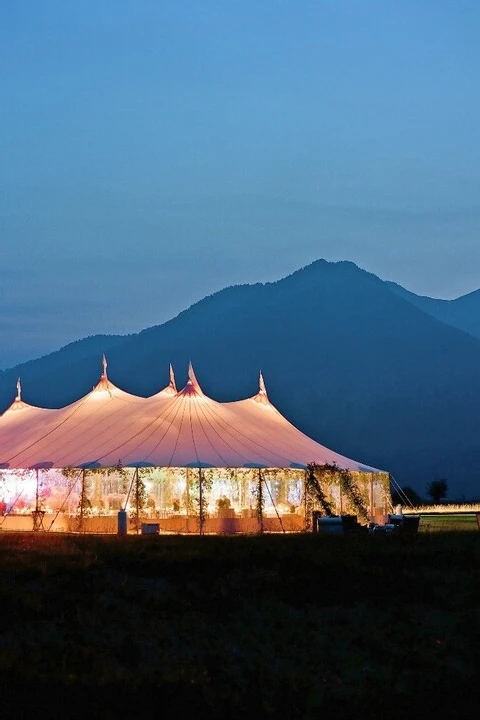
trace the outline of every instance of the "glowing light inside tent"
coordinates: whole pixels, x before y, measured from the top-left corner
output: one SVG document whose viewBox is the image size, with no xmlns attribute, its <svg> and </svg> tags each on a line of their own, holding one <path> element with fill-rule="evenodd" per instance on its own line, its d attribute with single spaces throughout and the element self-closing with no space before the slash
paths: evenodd
<svg viewBox="0 0 480 720">
<path fill-rule="evenodd" d="M 204 394 L 190 364 L 186 387 L 177 391 L 172 368 L 170 372 L 169 392 L 162 391 L 148 398 L 132 395 L 114 385 L 107 377 L 107 366 L 104 358 L 102 375 L 94 390 L 67 407 L 58 409 L 37 408 L 27 405 L 22 412 L 13 413 L 8 410 L 0 417 L 0 500 L 11 515 L 31 512 L 38 501 L 47 513 L 75 516 L 82 502 L 82 520 L 101 529 L 100 518 L 108 518 L 111 524 L 117 511 L 125 505 L 128 490 L 139 467 L 145 516 L 169 524 L 171 515 L 178 519 L 168 525 L 174 531 L 186 531 L 183 521 L 198 510 L 200 482 L 205 511 L 214 527 L 221 530 L 220 521 L 238 518 L 251 521 L 251 531 L 255 531 L 255 517 L 259 488 L 262 488 L 265 513 L 275 517 L 289 515 L 290 529 L 301 529 L 304 504 L 305 467 L 309 462 L 334 464 L 363 476 L 363 493 L 372 510 L 384 506 L 384 473 L 336 453 L 303 434 L 282 415 L 269 400 L 262 374 L 256 394 L 241 401 L 221 403 Z M 335 486 L 331 489 L 332 502 L 346 503 Z M 37 465 L 38 472 L 30 470 Z"/>
</svg>

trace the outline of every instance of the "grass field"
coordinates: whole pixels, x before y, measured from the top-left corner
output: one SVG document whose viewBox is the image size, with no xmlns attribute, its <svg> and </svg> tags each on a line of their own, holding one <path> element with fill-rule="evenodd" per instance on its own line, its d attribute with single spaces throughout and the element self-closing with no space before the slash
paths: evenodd
<svg viewBox="0 0 480 720">
<path fill-rule="evenodd" d="M 419 528 L 420 532 L 445 532 L 467 531 L 472 532 L 478 530 L 478 527 L 475 513 L 449 513 L 443 512 L 438 514 L 422 513 Z"/>
<path fill-rule="evenodd" d="M 0 533 L 0 608 L 3 628 L 0 638 L 1 717 L 14 718 L 42 712 L 50 718 L 119 718 L 158 714 L 168 717 L 225 718 L 297 718 L 342 717 L 355 712 L 363 717 L 402 717 L 414 711 L 416 716 L 457 717 L 480 696 L 476 671 L 480 664 L 480 532 L 428 533 L 411 536 L 324 537 L 313 535 L 246 537 L 98 537 Z"/>
</svg>

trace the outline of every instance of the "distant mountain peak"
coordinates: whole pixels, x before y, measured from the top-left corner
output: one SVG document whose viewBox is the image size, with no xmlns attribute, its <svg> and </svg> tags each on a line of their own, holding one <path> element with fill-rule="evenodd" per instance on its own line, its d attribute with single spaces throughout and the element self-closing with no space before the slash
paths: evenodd
<svg viewBox="0 0 480 720">
<path fill-rule="evenodd" d="M 89 391 L 98 380 L 98 364 L 103 352 L 108 358 L 108 373 L 115 385 L 138 395 L 149 396 L 159 391 L 158 366 L 172 362 L 175 367 L 186 367 L 192 355 L 206 394 L 220 401 L 251 397 L 259 367 L 266 373 L 271 401 L 300 429 L 323 444 L 373 466 L 388 468 L 402 482 L 415 483 L 443 475 L 460 490 L 464 478 L 480 479 L 476 422 L 480 397 L 480 340 L 473 336 L 480 317 L 480 291 L 450 302 L 423 298 L 392 283 L 388 283 L 350 261 L 331 262 L 320 258 L 278 281 L 230 286 L 201 300 L 172 319 L 129 336 L 94 336 L 70 344 L 50 355 L 0 373 L 1 406 L 10 407 L 19 374 L 25 382 L 26 402 L 49 407 L 65 405 Z M 191 369 L 185 392 L 201 392 Z M 269 402 L 260 380 L 259 401 Z M 171 374 L 170 393 L 176 390 Z"/>
<path fill-rule="evenodd" d="M 352 278 L 365 279 L 369 278 L 378 282 L 382 282 L 378 276 L 363 269 L 353 262 L 345 260 L 337 261 L 330 261 L 320 258 L 305 266 L 299 269 L 282 279 L 277 281 L 278 284 L 292 279 L 303 278 L 336 277 L 337 278 L 342 277 L 346 280 L 351 280 Z"/>
</svg>

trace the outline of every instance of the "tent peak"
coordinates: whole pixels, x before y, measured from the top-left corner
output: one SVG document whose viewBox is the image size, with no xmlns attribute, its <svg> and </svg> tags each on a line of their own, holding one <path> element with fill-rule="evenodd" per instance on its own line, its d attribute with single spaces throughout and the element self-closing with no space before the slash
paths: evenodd
<svg viewBox="0 0 480 720">
<path fill-rule="evenodd" d="M 204 394 L 199 384 L 191 361 L 189 361 L 188 372 L 188 378 L 187 385 L 193 386 L 198 394 Z"/>
<path fill-rule="evenodd" d="M 196 395 L 203 396 L 204 394 L 199 384 L 194 371 L 191 361 L 189 361 L 188 372 L 188 379 L 186 385 L 183 389 L 179 394 L 188 395 Z"/>
<path fill-rule="evenodd" d="M 259 394 L 263 395 L 267 397 L 267 392 L 262 372 L 260 369 L 259 376 Z"/>
<path fill-rule="evenodd" d="M 17 393 L 15 397 L 13 402 L 7 410 L 19 410 L 24 408 L 31 407 L 22 400 L 22 391 L 21 380 L 19 376 L 16 385 Z"/>
<path fill-rule="evenodd" d="M 260 369 L 259 376 L 259 387 L 258 391 L 256 395 L 254 395 L 252 399 L 261 404 L 270 406 L 271 404 L 267 392 L 263 375 L 262 371 Z"/>
<path fill-rule="evenodd" d="M 102 354 L 102 373 L 99 380 L 98 385 L 94 386 L 93 390 L 110 390 L 110 383 L 108 379 L 107 370 L 108 363 L 105 354 Z"/>
<path fill-rule="evenodd" d="M 172 365 L 170 362 L 169 367 L 169 382 L 166 386 L 161 388 L 158 392 L 151 396 L 157 398 L 168 396 L 174 396 L 178 394 L 175 377 L 174 370 Z"/>
<path fill-rule="evenodd" d="M 177 394 L 177 390 L 175 376 L 172 364 L 170 362 L 169 367 L 169 382 L 167 386 L 161 390 L 158 394 L 163 395 L 170 395 L 172 396 Z"/>
<path fill-rule="evenodd" d="M 169 386 L 167 386 L 173 390 L 175 394 L 177 393 L 177 389 L 176 384 L 174 370 L 172 364 L 171 362 L 169 365 Z"/>
</svg>

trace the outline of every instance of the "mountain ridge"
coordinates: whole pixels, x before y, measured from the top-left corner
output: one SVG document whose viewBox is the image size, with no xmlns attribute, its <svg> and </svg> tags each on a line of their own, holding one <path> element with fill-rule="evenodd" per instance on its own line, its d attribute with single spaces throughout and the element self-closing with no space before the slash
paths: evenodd
<svg viewBox="0 0 480 720">
<path fill-rule="evenodd" d="M 385 281 L 391 290 L 403 297 L 440 321 L 457 328 L 475 337 L 480 338 L 480 288 L 471 292 L 451 300 L 432 298 L 428 296 L 418 295 L 391 281 Z"/>
<path fill-rule="evenodd" d="M 332 264 L 322 259 L 274 282 L 231 286 L 206 297 L 163 324 L 126 336 L 93 336 L 86 345 L 69 344 L 68 354 L 57 354 L 54 365 L 44 356 L 41 368 L 35 360 L 23 366 L 22 379 L 26 402 L 50 406 L 65 404 L 85 394 L 98 379 L 102 345 L 108 356 L 110 378 L 122 388 L 141 395 L 151 394 L 167 383 L 168 362 L 173 362 L 181 386 L 181 372 L 192 358 L 202 389 L 217 400 L 231 400 L 255 394 L 259 368 L 263 371 L 271 399 L 296 426 L 321 443 L 367 464 L 391 470 L 399 482 L 424 490 L 426 483 L 438 475 L 449 477 L 455 495 L 478 493 L 476 422 L 480 392 L 480 339 L 434 317 L 383 280 L 348 261 Z M 7 384 L 13 390 L 19 367 L 2 372 L 2 407 L 13 400 L 5 391 Z"/>
</svg>

